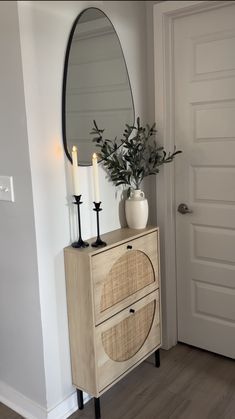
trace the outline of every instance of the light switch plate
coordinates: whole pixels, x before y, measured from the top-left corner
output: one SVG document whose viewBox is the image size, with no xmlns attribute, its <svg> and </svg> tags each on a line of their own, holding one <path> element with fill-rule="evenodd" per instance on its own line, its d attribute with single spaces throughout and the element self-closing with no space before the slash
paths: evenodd
<svg viewBox="0 0 235 419">
<path fill-rule="evenodd" d="M 14 198 L 13 181 L 13 177 L 11 176 L 0 176 L 0 200 L 3 201 L 7 201 L 14 202 Z"/>
</svg>

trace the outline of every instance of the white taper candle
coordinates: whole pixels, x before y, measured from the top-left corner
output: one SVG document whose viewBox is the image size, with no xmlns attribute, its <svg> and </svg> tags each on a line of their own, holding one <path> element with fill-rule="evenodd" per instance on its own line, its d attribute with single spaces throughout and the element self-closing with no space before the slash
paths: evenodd
<svg viewBox="0 0 235 419">
<path fill-rule="evenodd" d="M 77 152 L 77 147 L 75 146 L 73 146 L 72 151 L 72 162 L 73 176 L 74 194 L 75 195 L 80 195 L 79 175 L 78 159 Z"/>
<path fill-rule="evenodd" d="M 92 159 L 93 172 L 93 176 L 94 194 L 94 202 L 100 202 L 99 184 L 98 168 L 98 164 L 97 157 L 96 153 L 94 153 Z"/>
</svg>

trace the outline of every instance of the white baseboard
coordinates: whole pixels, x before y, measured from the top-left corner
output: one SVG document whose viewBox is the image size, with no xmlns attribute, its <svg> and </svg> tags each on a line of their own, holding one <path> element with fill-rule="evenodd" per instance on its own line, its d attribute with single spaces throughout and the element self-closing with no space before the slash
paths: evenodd
<svg viewBox="0 0 235 419">
<path fill-rule="evenodd" d="M 22 394 L 6 384 L 0 380 L 0 401 L 27 419 L 47 419 L 47 414 L 46 409 L 39 405 L 34 402 L 23 395 Z"/>
<path fill-rule="evenodd" d="M 76 391 L 74 392 L 53 408 L 49 409 L 44 408 L 11 387 L 4 383 L 5 382 L 0 381 L 0 402 L 1 402 L 22 416 L 26 419 L 66 419 L 74 412 L 78 409 Z M 90 398 L 85 392 L 84 395 L 84 403 L 86 403 Z"/>
<path fill-rule="evenodd" d="M 73 393 L 61 402 L 56 406 L 52 408 L 47 411 L 47 419 L 66 419 L 75 412 L 78 408 L 76 391 Z M 84 393 L 83 396 L 84 400 L 84 404 L 88 402 L 90 398 L 88 394 Z"/>
</svg>

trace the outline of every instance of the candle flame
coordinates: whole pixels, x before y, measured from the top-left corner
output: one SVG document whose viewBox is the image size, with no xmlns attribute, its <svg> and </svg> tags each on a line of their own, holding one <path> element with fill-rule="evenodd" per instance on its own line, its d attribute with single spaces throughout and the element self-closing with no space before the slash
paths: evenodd
<svg viewBox="0 0 235 419">
<path fill-rule="evenodd" d="M 72 149 L 72 151 L 77 151 L 77 147 L 75 146 L 73 146 Z"/>
<path fill-rule="evenodd" d="M 97 159 L 97 157 L 96 153 L 93 153 L 93 159 Z"/>
</svg>

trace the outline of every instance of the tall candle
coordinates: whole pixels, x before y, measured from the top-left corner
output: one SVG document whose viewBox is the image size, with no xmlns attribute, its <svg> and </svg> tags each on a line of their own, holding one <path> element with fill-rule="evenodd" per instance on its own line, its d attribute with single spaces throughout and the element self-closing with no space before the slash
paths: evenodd
<svg viewBox="0 0 235 419">
<path fill-rule="evenodd" d="M 94 194 L 94 201 L 96 202 L 100 202 L 99 184 L 98 169 L 98 164 L 97 157 L 96 153 L 94 153 L 92 158 L 93 172 L 93 176 Z"/>
<path fill-rule="evenodd" d="M 72 151 L 72 162 L 73 176 L 74 194 L 75 195 L 80 195 L 79 175 L 78 170 L 79 170 L 78 165 L 77 147 L 75 146 L 73 146 Z"/>
</svg>

